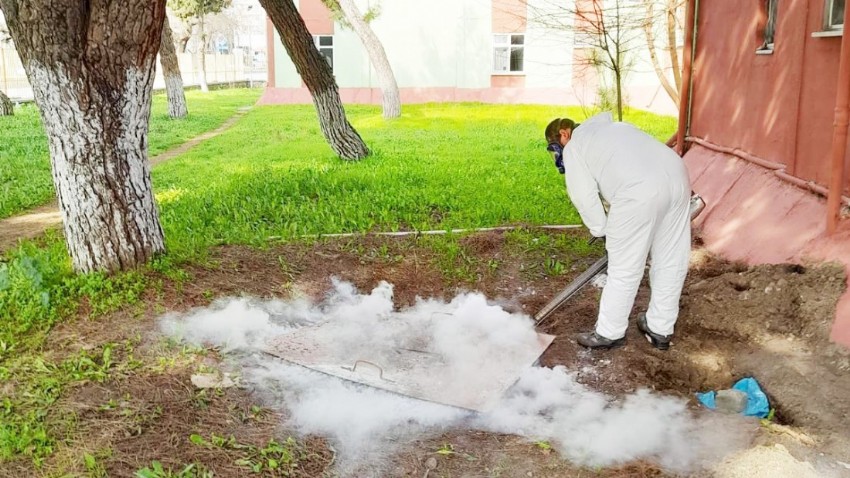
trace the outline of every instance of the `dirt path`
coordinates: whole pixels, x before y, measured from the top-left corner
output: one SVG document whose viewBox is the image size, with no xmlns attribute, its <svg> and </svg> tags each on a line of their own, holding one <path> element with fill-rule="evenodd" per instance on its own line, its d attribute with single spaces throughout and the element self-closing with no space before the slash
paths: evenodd
<svg viewBox="0 0 850 478">
<path fill-rule="evenodd" d="M 28 240 L 40 237 L 47 229 L 60 225 L 62 220 L 57 203 L 54 199 L 50 204 L 38 207 L 19 215 L 0 220 L 0 253 L 17 245 L 20 240 Z M 151 158 L 150 163 L 155 166 L 185 153 L 202 142 L 218 136 L 234 125 L 240 118 L 246 114 L 250 107 L 237 108 L 236 113 L 214 130 L 201 134 L 174 148 Z"/>
</svg>

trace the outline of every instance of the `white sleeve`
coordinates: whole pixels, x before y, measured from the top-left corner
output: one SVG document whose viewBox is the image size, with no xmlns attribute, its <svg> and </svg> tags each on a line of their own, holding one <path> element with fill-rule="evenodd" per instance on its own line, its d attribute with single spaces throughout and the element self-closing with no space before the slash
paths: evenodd
<svg viewBox="0 0 850 478">
<path fill-rule="evenodd" d="M 590 173 L 583 161 L 573 156 L 576 152 L 572 150 L 568 156 L 565 150 L 565 159 L 564 163 L 566 184 L 568 193 L 572 202 L 577 209 L 585 225 L 595 237 L 605 236 L 605 230 L 607 219 L 601 200 L 597 183 Z"/>
</svg>

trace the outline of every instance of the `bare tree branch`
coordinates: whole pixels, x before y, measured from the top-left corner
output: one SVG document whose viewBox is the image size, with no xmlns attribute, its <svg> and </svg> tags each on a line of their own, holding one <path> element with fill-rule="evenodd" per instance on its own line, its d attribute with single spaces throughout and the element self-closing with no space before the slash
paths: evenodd
<svg viewBox="0 0 850 478">
<path fill-rule="evenodd" d="M 620 0 L 577 0 L 573 3 L 560 0 L 537 0 L 531 4 L 526 0 L 528 22 L 545 30 L 574 32 L 574 47 L 588 49 L 589 54 L 574 61 L 574 66 L 585 65 L 610 75 L 617 98 L 617 114 L 622 119 L 623 84 L 628 73 L 632 71 L 636 60 L 646 44 L 646 33 L 652 32 L 651 42 L 654 43 L 654 31 L 649 29 L 673 20 L 673 47 L 675 55 L 676 12 L 669 13 L 667 8 L 645 12 L 640 9 L 646 4 Z M 651 58 L 656 74 L 665 73 L 658 60 L 657 52 L 653 49 Z M 671 6 L 681 5 L 684 0 L 662 0 Z M 668 93 L 678 88 L 667 79 Z M 673 69 L 679 68 L 677 59 Z"/>
</svg>

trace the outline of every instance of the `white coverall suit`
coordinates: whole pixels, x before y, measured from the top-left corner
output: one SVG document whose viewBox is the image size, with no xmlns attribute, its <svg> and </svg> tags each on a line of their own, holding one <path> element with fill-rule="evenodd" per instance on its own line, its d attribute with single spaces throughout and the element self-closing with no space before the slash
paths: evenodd
<svg viewBox="0 0 850 478">
<path fill-rule="evenodd" d="M 613 121 L 610 113 L 602 113 L 591 118 L 574 130 L 563 154 L 567 190 L 584 223 L 595 237 L 605 236 L 609 260 L 607 281 L 602 293 L 596 330 L 597 334 L 612 340 L 623 338 L 628 326 L 628 320 L 649 254 L 651 258 L 650 278 L 651 298 L 646 316 L 649 329 L 655 334 L 672 335 L 679 311 L 679 301 L 689 262 L 691 236 L 689 206 L 691 191 L 688 174 L 683 161 L 673 150 L 632 125 Z M 607 218 L 600 199 L 600 194 L 610 206 Z"/>
</svg>

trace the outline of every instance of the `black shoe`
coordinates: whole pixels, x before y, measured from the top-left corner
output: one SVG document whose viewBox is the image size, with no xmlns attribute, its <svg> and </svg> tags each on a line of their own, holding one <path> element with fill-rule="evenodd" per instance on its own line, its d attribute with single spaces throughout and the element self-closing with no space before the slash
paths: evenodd
<svg viewBox="0 0 850 478">
<path fill-rule="evenodd" d="M 618 339 L 612 340 L 599 335 L 595 332 L 588 332 L 577 334 L 577 343 L 587 348 L 595 350 L 596 349 L 609 349 L 621 346 L 625 344 L 625 336 Z"/>
<path fill-rule="evenodd" d="M 672 335 L 662 335 L 654 333 L 648 328 L 647 321 L 645 313 L 641 313 L 638 318 L 637 323 L 638 329 L 656 349 L 663 350 L 669 350 Z"/>
</svg>

